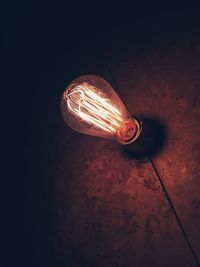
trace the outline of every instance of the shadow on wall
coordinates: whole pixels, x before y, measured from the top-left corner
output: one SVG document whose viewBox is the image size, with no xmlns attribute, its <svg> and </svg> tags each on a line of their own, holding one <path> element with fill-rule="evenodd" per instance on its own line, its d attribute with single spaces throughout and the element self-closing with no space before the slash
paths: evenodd
<svg viewBox="0 0 200 267">
<path fill-rule="evenodd" d="M 164 124 L 163 122 L 156 118 L 145 116 L 141 117 L 140 117 L 142 121 L 142 131 L 139 137 L 136 141 L 129 145 L 125 146 L 122 147 L 124 153 L 132 158 L 141 159 L 147 157 L 154 156 L 159 153 L 159 152 L 164 146 L 166 142 L 167 136 L 167 128 Z"/>
</svg>

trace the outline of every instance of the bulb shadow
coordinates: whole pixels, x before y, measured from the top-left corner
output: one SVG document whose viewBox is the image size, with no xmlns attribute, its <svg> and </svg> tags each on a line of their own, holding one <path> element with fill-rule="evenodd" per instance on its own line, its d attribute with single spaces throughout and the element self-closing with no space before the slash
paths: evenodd
<svg viewBox="0 0 200 267">
<path fill-rule="evenodd" d="M 165 124 L 161 121 L 159 119 L 147 116 L 142 116 L 144 117 L 140 117 L 142 122 L 142 131 L 138 139 L 134 142 L 128 145 L 122 147 L 123 153 L 132 158 L 139 159 L 145 158 L 150 156 L 154 156 L 160 152 L 160 151 L 164 146 L 166 142 L 167 136 L 167 128 Z"/>
</svg>

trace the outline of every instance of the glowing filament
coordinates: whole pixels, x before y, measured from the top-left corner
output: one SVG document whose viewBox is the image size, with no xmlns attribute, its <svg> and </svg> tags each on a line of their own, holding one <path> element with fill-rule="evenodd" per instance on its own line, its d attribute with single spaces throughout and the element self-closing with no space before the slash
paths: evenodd
<svg viewBox="0 0 200 267">
<path fill-rule="evenodd" d="M 102 97 L 95 92 L 96 88 L 86 83 L 84 83 L 75 87 L 67 92 L 67 105 L 69 110 L 76 115 L 88 122 L 93 124 L 98 127 L 108 132 L 116 132 L 117 128 L 121 125 L 122 121 L 122 115 L 118 109 L 110 104 L 110 100 Z"/>
</svg>

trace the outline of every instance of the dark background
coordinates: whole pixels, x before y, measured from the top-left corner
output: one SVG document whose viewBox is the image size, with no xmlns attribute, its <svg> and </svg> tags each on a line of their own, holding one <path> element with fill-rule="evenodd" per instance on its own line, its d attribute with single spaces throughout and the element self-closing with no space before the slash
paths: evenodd
<svg viewBox="0 0 200 267">
<path fill-rule="evenodd" d="M 197 36 L 195 40 L 199 42 L 198 36 L 200 27 L 199 20 L 200 11 L 198 6 L 170 3 L 161 3 L 155 6 L 150 2 L 141 4 L 134 2 L 129 7 L 124 3 L 106 3 L 100 2 L 84 3 L 38 3 L 34 1 L 20 2 L 7 2 L 1 11 L 2 25 L 1 37 L 2 67 L 3 80 L 2 85 L 3 122 L 6 137 L 2 139 L 6 151 L 2 153 L 7 163 L 2 166 L 9 178 L 3 179 L 3 206 L 5 226 L 3 230 L 5 252 L 2 259 L 6 262 L 3 266 L 102 266 L 101 261 L 95 264 L 95 260 L 85 259 L 81 250 L 71 248 L 69 253 L 62 253 L 63 247 L 57 235 L 59 231 L 59 224 L 54 212 L 59 201 L 54 192 L 56 170 L 63 153 L 61 144 L 58 151 L 57 145 L 60 141 L 58 137 L 66 138 L 68 143 L 63 142 L 63 151 L 67 146 L 71 147 L 73 154 L 73 142 L 81 139 L 80 135 L 67 128 L 59 135 L 59 127 L 64 127 L 59 108 L 59 99 L 68 82 L 82 74 L 92 73 L 106 76 L 108 72 L 104 58 L 110 55 L 103 52 L 116 44 L 116 36 L 131 36 L 125 40 L 119 39 L 119 43 L 134 41 L 134 50 L 141 46 L 144 52 L 156 46 L 167 48 L 172 43 L 176 43 L 186 39 L 190 36 Z M 70 177 L 70 170 L 77 167 L 73 163 L 69 170 Z M 70 147 L 67 161 L 70 162 Z M 149 264 L 137 266 L 158 266 Z M 69 193 L 66 201 L 71 201 Z M 77 257 L 83 259 L 78 262 Z M 74 134 L 75 138 L 71 138 Z"/>
</svg>

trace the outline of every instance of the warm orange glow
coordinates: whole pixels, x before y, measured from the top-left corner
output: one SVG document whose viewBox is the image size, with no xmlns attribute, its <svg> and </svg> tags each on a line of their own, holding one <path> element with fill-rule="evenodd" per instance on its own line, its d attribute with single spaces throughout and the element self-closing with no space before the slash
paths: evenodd
<svg viewBox="0 0 200 267">
<path fill-rule="evenodd" d="M 100 77 L 93 75 L 83 75 L 72 81 L 65 90 L 61 99 L 61 110 L 64 121 L 73 129 L 81 133 L 115 140 L 122 144 L 128 144 L 137 139 L 141 131 L 141 124 L 139 120 L 131 116 L 122 102 L 110 84 Z"/>
<path fill-rule="evenodd" d="M 90 85 L 86 83 L 81 83 L 83 84 L 78 85 L 72 89 L 66 92 L 67 104 L 69 110 L 77 116 L 86 121 L 91 123 L 100 128 L 106 131 L 115 133 L 120 126 L 122 122 L 122 115 L 118 109 L 112 105 L 111 106 L 110 100 L 101 95 L 100 94 L 95 87 Z"/>
</svg>

